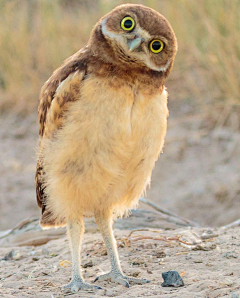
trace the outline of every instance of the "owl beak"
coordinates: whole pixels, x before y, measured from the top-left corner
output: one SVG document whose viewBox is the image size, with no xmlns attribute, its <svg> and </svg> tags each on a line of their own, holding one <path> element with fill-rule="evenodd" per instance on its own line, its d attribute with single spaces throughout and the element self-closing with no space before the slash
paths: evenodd
<svg viewBox="0 0 240 298">
<path fill-rule="evenodd" d="M 131 52 L 138 48 L 142 43 L 143 42 L 145 41 L 144 38 L 140 36 L 135 36 L 137 37 L 132 40 L 129 40 L 128 43 L 129 51 Z"/>
</svg>

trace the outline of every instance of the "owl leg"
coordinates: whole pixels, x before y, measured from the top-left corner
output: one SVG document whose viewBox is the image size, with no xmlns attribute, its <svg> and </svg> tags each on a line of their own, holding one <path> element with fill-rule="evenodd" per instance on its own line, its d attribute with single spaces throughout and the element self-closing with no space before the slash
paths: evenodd
<svg viewBox="0 0 240 298">
<path fill-rule="evenodd" d="M 95 216 L 96 222 L 99 228 L 104 240 L 109 258 L 110 258 L 111 266 L 111 271 L 96 278 L 94 281 L 102 281 L 111 280 L 112 282 L 116 282 L 124 286 L 129 287 L 129 282 L 131 282 L 137 284 L 141 284 L 148 283 L 149 281 L 145 279 L 140 279 L 128 277 L 124 275 L 123 274 L 120 263 L 117 248 L 116 241 L 114 237 L 112 226 L 113 222 L 112 221 L 112 215 L 101 213 L 95 213 Z"/>
<path fill-rule="evenodd" d="M 84 225 L 83 218 L 81 221 L 75 222 L 69 222 L 67 225 L 67 229 L 70 241 L 70 243 L 72 254 L 72 279 L 70 283 L 62 287 L 63 291 L 67 293 L 68 292 L 76 293 L 80 290 L 87 290 L 102 289 L 99 287 L 97 287 L 84 282 L 81 272 L 80 263 L 80 254 L 82 239 L 84 231 Z"/>
</svg>

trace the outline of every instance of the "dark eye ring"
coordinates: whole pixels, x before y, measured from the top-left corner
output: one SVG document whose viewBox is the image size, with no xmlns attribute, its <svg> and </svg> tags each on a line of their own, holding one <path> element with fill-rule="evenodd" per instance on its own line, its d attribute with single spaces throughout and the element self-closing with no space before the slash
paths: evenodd
<svg viewBox="0 0 240 298">
<path fill-rule="evenodd" d="M 126 31 L 130 31 L 134 28 L 135 24 L 135 22 L 133 18 L 129 17 L 124 17 L 121 22 L 121 28 Z"/>
</svg>

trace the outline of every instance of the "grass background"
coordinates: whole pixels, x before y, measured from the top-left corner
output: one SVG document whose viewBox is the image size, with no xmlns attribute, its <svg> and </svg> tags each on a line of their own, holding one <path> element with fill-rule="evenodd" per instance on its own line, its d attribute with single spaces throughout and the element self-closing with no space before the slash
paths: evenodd
<svg viewBox="0 0 240 298">
<path fill-rule="evenodd" d="M 234 130 L 239 129 L 240 83 L 240 0 L 203 0 L 199 1 L 179 0 L 127 1 L 132 3 L 140 3 L 152 7 L 161 13 L 170 21 L 178 39 L 179 49 L 173 71 L 167 83 L 170 95 L 170 101 L 179 102 L 190 102 L 194 107 L 195 113 L 204 113 L 210 126 L 229 124 Z M 87 43 L 90 31 L 98 19 L 117 5 L 126 3 L 126 1 L 114 0 L 84 0 L 0 0 L 0 113 L 5 114 L 11 111 L 23 115 L 36 111 L 38 103 L 38 95 L 41 87 L 51 74 L 65 59 Z"/>
</svg>

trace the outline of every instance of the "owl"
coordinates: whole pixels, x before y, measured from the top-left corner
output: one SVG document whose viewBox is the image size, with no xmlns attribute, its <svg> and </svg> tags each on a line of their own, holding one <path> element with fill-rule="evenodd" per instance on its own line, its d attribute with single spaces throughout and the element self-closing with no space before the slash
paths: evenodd
<svg viewBox="0 0 240 298">
<path fill-rule="evenodd" d="M 166 133 L 168 112 L 167 103 L 167 94 L 164 84 L 172 68 L 177 49 L 176 37 L 168 21 L 160 13 L 142 5 L 126 4 L 117 7 L 99 20 L 91 32 L 88 44 L 64 62 L 52 75 L 42 88 L 40 94 L 40 102 L 38 110 L 39 122 L 39 150 L 36 177 L 37 203 L 43 209 L 40 223 L 43 228 L 67 226 L 72 254 L 72 278 L 70 283 L 64 287 L 65 291 L 76 292 L 80 290 L 96 289 L 100 287 L 85 282 L 80 269 L 80 251 L 84 228 L 83 217 L 94 216 L 105 243 L 111 266 L 111 271 L 96 278 L 99 282 L 107 280 L 129 287 L 129 283 L 142 284 L 149 282 L 145 279 L 130 278 L 124 275 L 120 263 L 112 226 L 114 218 L 128 213 L 130 209 L 137 206 L 139 197 L 149 183 L 152 171 L 162 149 Z"/>
</svg>

